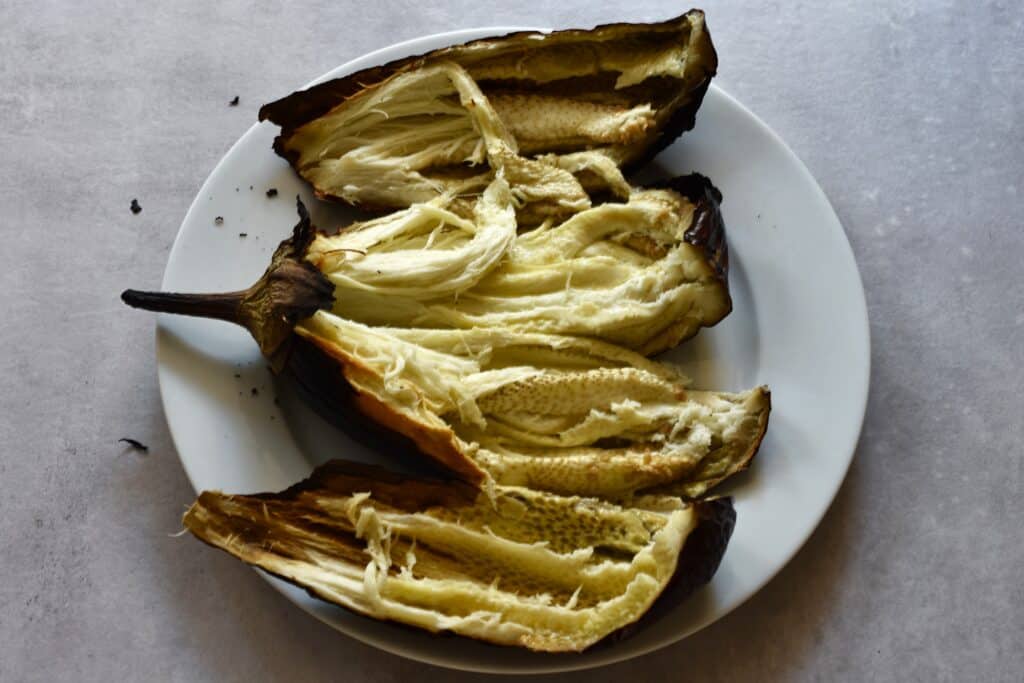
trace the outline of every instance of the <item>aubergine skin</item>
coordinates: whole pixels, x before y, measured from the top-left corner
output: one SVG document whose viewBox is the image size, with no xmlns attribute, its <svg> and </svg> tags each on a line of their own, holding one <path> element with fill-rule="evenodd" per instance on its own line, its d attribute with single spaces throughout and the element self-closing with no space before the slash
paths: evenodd
<svg viewBox="0 0 1024 683">
<path fill-rule="evenodd" d="M 646 163 L 683 133 L 693 128 L 697 112 L 717 69 L 717 54 L 706 28 L 703 11 L 694 9 L 672 19 L 652 24 L 609 23 L 588 30 L 573 29 L 542 33 L 528 31 L 481 39 L 390 62 L 316 85 L 261 106 L 259 120 L 275 123 L 282 128 L 273 145 L 276 153 L 290 162 L 298 174 L 311 183 L 319 198 L 355 204 L 373 211 L 402 207 L 402 203 L 347 198 L 309 177 L 300 161 L 301 154 L 291 143 L 298 130 L 398 76 L 446 62 L 464 66 L 470 71 L 483 64 L 479 82 L 485 96 L 499 97 L 506 92 L 552 94 L 560 96 L 581 97 L 581 101 L 599 101 L 608 93 L 631 94 L 636 101 L 656 100 L 680 89 L 685 80 L 685 93 L 673 95 L 665 117 L 659 115 L 655 128 L 638 143 L 622 143 L 613 154 L 621 171 L 628 174 Z M 674 31 L 689 31 L 692 25 L 700 25 L 692 44 L 688 44 L 686 75 L 672 76 L 662 73 L 645 76 L 635 83 L 618 88 L 612 71 L 576 76 L 567 74 L 554 81 L 532 80 L 528 67 L 523 75 L 495 77 L 487 71 L 487 49 L 505 55 L 527 54 L 531 50 L 583 45 L 582 50 L 592 50 L 604 40 L 631 40 L 641 50 Z M 565 151 L 593 149 L 593 145 L 570 146 Z M 460 170 L 468 172 L 470 167 L 463 165 Z M 533 157 L 536 150 L 523 156 Z"/>
<path fill-rule="evenodd" d="M 702 249 L 713 266 L 720 281 L 728 288 L 728 272 L 729 262 L 725 228 L 720 209 L 722 198 L 721 193 L 706 176 L 696 173 L 685 176 L 680 176 L 648 185 L 651 189 L 665 188 L 673 190 L 692 201 L 696 207 L 692 225 L 684 236 L 686 242 Z"/>
<path fill-rule="evenodd" d="M 712 325 L 724 319 L 732 310 L 732 300 L 730 295 L 728 278 L 729 258 L 725 227 L 721 212 L 722 194 L 707 177 L 696 172 L 686 176 L 680 176 L 649 185 L 652 189 L 663 188 L 671 189 L 689 199 L 695 206 L 693 223 L 683 236 L 686 242 L 701 249 L 714 270 L 718 280 L 725 293 L 728 304 L 718 319 Z M 690 336 L 688 328 L 682 321 L 669 327 L 648 343 L 642 351 L 645 355 L 652 355 L 673 348 Z"/>
<path fill-rule="evenodd" d="M 655 623 L 689 598 L 700 589 L 711 581 L 721 563 L 736 524 L 736 514 L 732 498 L 722 497 L 697 502 L 696 507 L 700 520 L 698 526 L 687 538 L 679 557 L 675 573 L 655 604 L 637 621 L 622 628 L 594 646 L 596 648 L 605 648 L 632 636 L 645 626 Z"/>
</svg>

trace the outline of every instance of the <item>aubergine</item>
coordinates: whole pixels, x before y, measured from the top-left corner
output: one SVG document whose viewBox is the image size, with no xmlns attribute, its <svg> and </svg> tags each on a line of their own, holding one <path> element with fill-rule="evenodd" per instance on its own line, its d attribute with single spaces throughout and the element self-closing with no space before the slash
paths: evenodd
<svg viewBox="0 0 1024 683">
<path fill-rule="evenodd" d="M 278 494 L 234 495 L 204 491 L 184 516 L 184 526 L 200 540 L 307 590 L 313 596 L 376 619 L 397 622 L 436 632 L 449 632 L 492 643 L 548 652 L 578 652 L 614 635 L 625 635 L 657 599 L 678 603 L 712 578 L 724 553 L 736 519 L 730 499 L 685 503 L 673 496 L 640 496 L 623 505 L 577 496 L 565 496 L 503 485 L 487 492 L 457 481 L 444 482 L 404 477 L 366 465 L 335 461 L 318 468 L 310 478 Z"/>
<path fill-rule="evenodd" d="M 369 325 L 443 329 L 510 328 L 527 331 L 595 337 L 650 355 L 669 349 L 728 315 L 732 306 L 727 283 L 728 255 L 719 205 L 722 197 L 707 178 L 697 174 L 676 178 L 651 188 L 632 189 L 626 201 L 604 203 L 580 212 L 559 223 L 549 221 L 532 231 L 518 231 L 508 184 L 501 173 L 469 208 L 444 197 L 347 228 L 334 236 L 318 235 L 307 249 L 308 258 L 336 285 L 333 313 Z"/>
<path fill-rule="evenodd" d="M 247 291 L 213 296 L 125 291 L 125 303 L 146 309 L 227 319 L 248 327 L 275 369 L 288 371 L 317 410 L 356 437 L 401 457 L 420 450 L 449 472 L 476 484 L 520 485 L 559 493 L 619 498 L 651 490 L 694 498 L 748 465 L 764 436 L 771 400 L 765 386 L 738 393 L 690 391 L 679 372 L 609 339 L 645 350 L 661 349 L 690 328 L 696 308 L 691 290 L 722 286 L 727 260 L 716 203 L 708 202 L 710 184 L 700 176 L 637 192 L 628 203 L 597 206 L 563 223 L 517 233 L 503 177 L 499 173 L 468 215 L 451 212 L 442 198 L 349 229 L 334 237 L 317 234 L 300 202 L 300 221 L 259 282 Z M 412 303 L 433 311 L 446 300 L 447 312 L 484 311 L 468 322 L 439 315 L 421 328 L 405 317 Z M 687 273 L 708 278 L 682 284 L 671 278 Z M 585 220 L 589 212 L 602 212 L 608 205 L 614 210 L 593 223 Z M 695 203 L 683 192 L 702 187 Z M 350 306 L 373 294 L 373 305 Z M 547 305 L 554 306 L 557 315 L 541 315 Z M 679 296 L 683 305 L 668 305 Z"/>
<path fill-rule="evenodd" d="M 648 24 L 612 23 L 591 29 L 517 33 L 474 41 L 391 62 L 319 84 L 261 107 L 259 118 L 281 126 L 273 146 L 314 189 L 318 197 L 374 209 L 404 208 L 446 193 L 459 194 L 480 190 L 502 169 L 515 190 L 520 223 L 538 222 L 549 216 L 564 217 L 590 206 L 590 195 L 601 192 L 621 195 L 629 190 L 622 174 L 641 165 L 694 125 L 696 113 L 717 68 L 717 56 L 700 10 L 693 10 L 672 20 Z"/>
</svg>

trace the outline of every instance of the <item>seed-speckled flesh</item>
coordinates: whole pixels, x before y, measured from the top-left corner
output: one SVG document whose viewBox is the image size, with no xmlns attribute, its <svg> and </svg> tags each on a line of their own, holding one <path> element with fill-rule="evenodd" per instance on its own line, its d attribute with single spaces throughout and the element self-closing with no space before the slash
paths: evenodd
<svg viewBox="0 0 1024 683">
<path fill-rule="evenodd" d="M 579 149 L 601 144 L 626 144 L 641 139 L 654 123 L 654 113 L 648 103 L 629 107 L 577 100 L 567 97 L 522 93 L 496 93 L 488 97 L 500 119 L 506 122 L 522 153 L 547 152 L 553 149 Z"/>
<path fill-rule="evenodd" d="M 484 412 L 498 414 L 521 411 L 545 415 L 576 415 L 607 406 L 621 400 L 672 402 L 682 397 L 683 391 L 637 368 L 601 368 L 587 371 L 552 372 L 536 375 L 527 379 L 506 384 L 478 399 L 478 403 Z"/>
</svg>

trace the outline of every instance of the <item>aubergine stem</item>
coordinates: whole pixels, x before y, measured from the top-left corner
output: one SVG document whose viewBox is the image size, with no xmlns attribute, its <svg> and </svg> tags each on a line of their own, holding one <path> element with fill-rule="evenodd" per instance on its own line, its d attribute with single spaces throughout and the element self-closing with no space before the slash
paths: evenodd
<svg viewBox="0 0 1024 683">
<path fill-rule="evenodd" d="M 150 311 L 185 315 L 223 320 L 240 324 L 239 307 L 248 290 L 217 294 L 191 294 L 151 292 L 129 289 L 123 292 L 121 296 L 123 302 L 132 307 Z"/>
<path fill-rule="evenodd" d="M 295 324 L 321 309 L 330 309 L 334 301 L 334 285 L 314 266 L 305 260 L 305 253 L 315 234 L 309 215 L 301 200 L 297 200 L 300 221 L 294 228 L 292 236 L 281 243 L 275 252 L 270 265 L 259 280 L 248 289 L 229 293 L 195 294 L 148 292 L 128 289 L 120 297 L 129 306 L 152 311 L 224 320 L 245 327 L 252 335 L 275 371 L 283 368 Z"/>
</svg>

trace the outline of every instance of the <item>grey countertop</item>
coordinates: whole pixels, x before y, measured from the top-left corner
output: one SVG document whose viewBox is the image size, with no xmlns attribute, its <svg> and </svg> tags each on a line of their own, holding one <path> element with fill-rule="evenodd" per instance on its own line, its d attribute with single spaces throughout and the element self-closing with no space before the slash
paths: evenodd
<svg viewBox="0 0 1024 683">
<path fill-rule="evenodd" d="M 124 309 L 117 296 L 125 286 L 157 287 L 178 225 L 208 171 L 254 120 L 257 106 L 368 50 L 424 34 L 483 24 L 568 26 L 666 18 L 686 8 L 662 3 L 522 2 L 271 2 L 15 2 L 0 4 L 0 294 L 4 318 L 0 331 L 0 681 L 197 680 L 468 680 L 475 677 L 402 660 L 345 638 L 295 608 L 243 565 L 185 539 L 170 538 L 193 495 L 171 444 L 158 396 L 153 355 L 153 318 Z M 870 403 L 856 458 L 836 501 L 804 549 L 765 589 L 729 616 L 685 641 L 639 660 L 564 677 L 573 680 L 787 680 L 1019 681 L 1024 670 L 1024 539 L 1020 509 L 1024 415 L 1018 395 L 1024 374 L 1024 13 L 1016 2 L 770 2 L 704 3 L 722 62 L 717 82 L 778 130 L 819 180 L 845 225 L 865 282 L 873 344 Z M 127 434 L 149 444 L 149 454 L 137 456 L 116 441 Z M 138 216 L 127 209 L 136 196 L 144 209 Z"/>
</svg>

